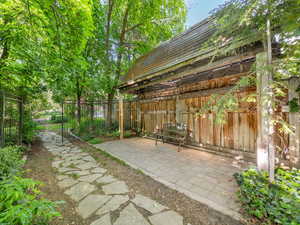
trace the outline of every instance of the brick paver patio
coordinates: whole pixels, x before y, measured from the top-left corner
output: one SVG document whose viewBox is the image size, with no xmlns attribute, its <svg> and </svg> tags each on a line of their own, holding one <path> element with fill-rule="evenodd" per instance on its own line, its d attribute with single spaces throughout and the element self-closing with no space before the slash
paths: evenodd
<svg viewBox="0 0 300 225">
<path fill-rule="evenodd" d="M 241 166 L 237 164 L 236 160 L 204 152 L 186 148 L 182 152 L 177 152 L 177 147 L 173 145 L 160 143 L 156 146 L 153 140 L 142 138 L 131 138 L 118 141 L 113 141 L 95 145 L 95 147 L 99 148 L 113 155 L 118 158 L 123 160 L 133 167 L 139 169 L 156 180 L 176 190 L 185 194 L 191 198 L 200 202 L 224 214 L 240 220 L 239 207 L 236 195 L 237 186 L 232 174 L 241 170 Z"/>
</svg>

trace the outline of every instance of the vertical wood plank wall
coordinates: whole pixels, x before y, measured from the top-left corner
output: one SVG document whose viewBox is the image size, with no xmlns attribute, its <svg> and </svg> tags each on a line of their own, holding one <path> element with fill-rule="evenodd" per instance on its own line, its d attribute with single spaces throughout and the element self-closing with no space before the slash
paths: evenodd
<svg viewBox="0 0 300 225">
<path fill-rule="evenodd" d="M 238 110 L 227 112 L 225 116 L 227 122 L 223 124 L 216 123 L 215 119 L 216 115 L 213 113 L 207 113 L 200 116 L 198 112 L 207 102 L 210 98 L 210 96 L 203 96 L 199 97 L 183 99 L 186 108 L 179 112 L 181 120 L 176 122 L 176 99 L 139 103 L 134 104 L 141 104 L 141 129 L 143 133 L 150 134 L 154 132 L 156 128 L 161 128 L 164 123 L 173 123 L 178 122 L 185 123 L 191 131 L 190 144 L 207 147 L 211 146 L 218 147 L 252 153 L 255 153 L 256 149 L 257 129 L 257 122 L 256 103 L 243 101 L 240 100 Z M 277 126 L 276 139 L 276 145 L 283 149 L 284 147 L 288 146 L 288 137 L 280 133 L 279 128 Z M 255 91 L 239 92 L 237 95 L 238 99 L 242 99 Z M 283 118 L 287 119 L 286 114 L 278 112 Z M 137 118 L 136 111 L 133 118 Z"/>
</svg>

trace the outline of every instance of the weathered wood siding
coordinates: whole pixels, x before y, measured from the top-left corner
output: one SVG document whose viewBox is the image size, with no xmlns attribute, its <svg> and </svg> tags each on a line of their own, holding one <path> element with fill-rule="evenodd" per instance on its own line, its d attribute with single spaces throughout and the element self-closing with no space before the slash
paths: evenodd
<svg viewBox="0 0 300 225">
<path fill-rule="evenodd" d="M 255 87 L 250 89 L 235 93 L 236 96 L 239 101 L 238 109 L 232 111 L 228 111 L 225 115 L 226 122 L 222 124 L 217 123 L 215 113 L 210 112 L 200 115 L 199 110 L 206 105 L 212 95 L 201 95 L 197 97 L 185 98 L 180 98 L 180 95 L 176 98 L 165 100 L 150 101 L 138 103 L 136 104 L 141 104 L 141 129 L 144 133 L 149 134 L 153 133 L 156 128 L 161 128 L 164 123 L 175 123 L 173 122 L 186 123 L 191 132 L 190 144 L 202 147 L 212 147 L 214 150 L 221 151 L 225 149 L 241 151 L 247 153 L 251 153 L 255 154 L 256 150 L 257 128 L 257 111 L 255 102 L 249 102 L 245 101 L 245 97 L 256 93 Z M 283 151 L 288 145 L 288 135 L 282 133 L 278 123 L 276 127 L 276 146 Z M 287 121 L 287 113 L 283 113 L 279 110 L 275 113 L 279 115 Z"/>
<path fill-rule="evenodd" d="M 190 116 L 187 122 L 188 126 L 192 132 L 191 142 L 197 145 L 204 146 L 213 146 L 250 152 L 255 152 L 257 132 L 257 118 L 255 105 L 251 103 L 240 102 L 238 110 L 227 112 L 225 116 L 226 123 L 222 124 L 216 122 L 216 117 L 215 113 L 208 113 L 199 115 L 197 111 L 206 105 L 210 98 L 210 96 L 202 96 L 200 97 L 190 98 L 185 101 L 188 107 Z M 236 94 L 238 99 L 241 99 L 252 92 L 243 92 Z"/>
</svg>

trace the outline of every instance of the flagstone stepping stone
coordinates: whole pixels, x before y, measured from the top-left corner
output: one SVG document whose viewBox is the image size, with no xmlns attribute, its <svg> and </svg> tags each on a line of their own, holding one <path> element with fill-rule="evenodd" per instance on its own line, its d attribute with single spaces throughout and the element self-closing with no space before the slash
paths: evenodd
<svg viewBox="0 0 300 225">
<path fill-rule="evenodd" d="M 52 167 L 57 168 L 58 168 L 62 165 L 64 161 L 62 160 L 57 160 L 52 162 Z"/>
<path fill-rule="evenodd" d="M 82 182 L 81 182 L 77 184 L 64 192 L 66 194 L 70 196 L 73 200 L 78 201 L 85 197 L 86 196 L 93 191 L 97 189 L 96 188 L 95 186 L 88 183 Z"/>
<path fill-rule="evenodd" d="M 111 219 L 109 214 L 107 214 L 105 215 L 99 219 L 93 222 L 91 225 L 111 225 Z"/>
<path fill-rule="evenodd" d="M 59 167 L 57 170 L 61 173 L 63 173 L 71 171 L 78 170 L 75 168 L 63 167 Z"/>
<path fill-rule="evenodd" d="M 97 179 L 103 176 L 102 174 L 90 174 L 92 175 L 83 176 L 78 179 L 81 181 L 87 182 L 91 183 L 95 181 Z"/>
<path fill-rule="evenodd" d="M 120 206 L 129 200 L 129 198 L 128 196 L 116 195 L 112 197 L 112 199 L 99 209 L 96 213 L 97 215 L 101 215 L 111 211 L 117 210 Z"/>
<path fill-rule="evenodd" d="M 86 156 L 80 159 L 82 159 L 83 160 L 92 162 L 96 162 L 94 158 L 90 156 Z"/>
<path fill-rule="evenodd" d="M 159 225 L 164 225 L 168 224 L 177 225 L 183 225 L 183 217 L 177 213 L 173 211 L 166 211 L 168 212 L 163 212 L 149 217 L 149 219 L 152 224 Z"/>
<path fill-rule="evenodd" d="M 57 175 L 56 178 L 60 181 L 64 179 L 70 178 L 68 176 L 64 175 Z"/>
<path fill-rule="evenodd" d="M 97 164 L 96 163 L 88 162 L 86 164 L 86 162 L 82 160 L 82 164 L 77 165 L 77 168 L 84 170 L 93 168 L 97 167 Z"/>
<path fill-rule="evenodd" d="M 106 175 L 108 176 L 104 176 L 100 178 L 97 180 L 96 181 L 97 183 L 101 183 L 106 184 L 118 181 L 117 179 L 110 175 Z"/>
<path fill-rule="evenodd" d="M 101 195 L 88 195 L 87 197 L 82 200 L 79 204 L 78 209 L 77 207 L 77 212 L 85 219 L 87 218 L 95 212 L 98 208 L 102 206 L 108 201 L 111 199 L 111 196 Z"/>
<path fill-rule="evenodd" d="M 58 186 L 62 188 L 66 188 L 72 186 L 77 183 L 78 183 L 78 181 L 71 178 L 68 178 L 63 180 L 59 182 L 58 181 Z"/>
<path fill-rule="evenodd" d="M 86 170 L 79 170 L 81 171 L 78 170 L 76 171 L 71 171 L 64 173 L 70 175 L 75 174 L 79 176 L 83 176 L 91 174 L 90 173 L 90 172 Z"/>
<path fill-rule="evenodd" d="M 107 172 L 107 170 L 100 167 L 96 168 L 91 170 L 92 173 L 102 173 L 103 174 Z"/>
<path fill-rule="evenodd" d="M 129 192 L 128 187 L 125 182 L 121 181 L 117 181 L 119 182 L 115 182 L 110 184 L 105 185 L 102 187 L 105 194 L 124 194 Z"/>
<path fill-rule="evenodd" d="M 129 204 L 127 207 L 122 210 L 119 217 L 114 224 L 115 225 L 150 225 L 147 221 L 138 211 L 133 205 L 134 204 Z M 172 223 L 165 223 L 164 225 L 168 224 L 173 225 Z"/>
<path fill-rule="evenodd" d="M 138 206 L 145 209 L 153 214 L 159 213 L 160 212 L 168 208 L 149 198 L 138 194 L 138 195 L 134 196 L 136 197 L 131 201 L 134 203 Z"/>
</svg>

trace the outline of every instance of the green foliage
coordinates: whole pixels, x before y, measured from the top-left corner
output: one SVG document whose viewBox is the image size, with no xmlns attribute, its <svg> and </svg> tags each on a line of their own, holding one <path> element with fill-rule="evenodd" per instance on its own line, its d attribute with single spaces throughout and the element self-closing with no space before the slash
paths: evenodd
<svg viewBox="0 0 300 225">
<path fill-rule="evenodd" d="M 236 85 L 232 88 L 226 93 L 224 94 L 212 94 L 208 102 L 203 106 L 201 108 L 197 114 L 201 116 L 207 113 L 209 113 L 213 112 L 215 115 L 215 122 L 218 124 L 222 124 L 226 123 L 226 116 L 227 112 L 231 112 L 237 110 L 239 105 L 238 99 L 237 99 L 236 95 L 236 91 L 244 87 L 248 87 L 254 84 L 254 79 L 256 79 L 252 76 L 251 75 L 243 77 L 236 83 Z M 243 100 L 246 101 L 250 102 L 252 101 L 256 101 L 256 97 L 255 95 L 253 100 L 253 96 L 247 96 L 248 98 Z"/>
<path fill-rule="evenodd" d="M 277 169 L 276 171 L 274 183 L 269 183 L 268 176 L 266 172 L 259 172 L 254 169 L 250 169 L 240 174 L 235 174 L 235 177 L 240 187 L 239 198 L 241 201 L 246 212 L 260 219 L 265 224 L 274 224 L 295 225 L 300 224 L 300 170 L 295 169 L 289 170 Z"/>
<path fill-rule="evenodd" d="M 94 138 L 88 141 L 90 144 L 101 144 L 103 141 L 101 138 L 97 137 L 95 138 Z"/>
<path fill-rule="evenodd" d="M 46 130 L 57 132 L 58 131 L 61 129 L 61 124 L 46 124 L 42 125 L 38 125 L 37 127 L 37 130 L 41 131 Z M 64 127 L 67 128 L 67 125 Z"/>
<path fill-rule="evenodd" d="M 60 216 L 60 214 L 56 211 L 57 203 L 52 202 L 47 200 L 40 197 L 41 193 L 38 188 L 39 183 L 32 180 L 14 176 L 4 180 L 0 182 L 0 224 L 7 225 L 13 224 L 24 225 L 32 225 L 45 224 L 51 220 L 54 217 Z"/>
<path fill-rule="evenodd" d="M 0 180 L 5 178 L 6 177 L 17 174 L 20 170 L 23 164 L 23 162 L 21 159 L 21 154 L 23 149 L 21 147 L 13 146 L 8 146 L 10 147 L 1 148 L 0 151 Z"/>
<path fill-rule="evenodd" d="M 24 117 L 23 132 L 23 142 L 28 143 L 32 143 L 32 142 L 36 136 L 37 128 L 37 122 L 33 121 L 31 117 L 28 113 L 25 113 Z"/>
<path fill-rule="evenodd" d="M 68 121 L 66 117 L 64 116 L 63 118 L 62 115 L 58 114 L 52 114 L 50 118 L 50 121 L 54 123 L 62 123 L 62 122 L 66 123 Z"/>
<path fill-rule="evenodd" d="M 299 99 L 297 98 L 293 98 L 292 100 L 288 102 L 289 106 L 290 112 L 299 112 L 300 108 L 298 101 L 299 103 Z"/>
</svg>

